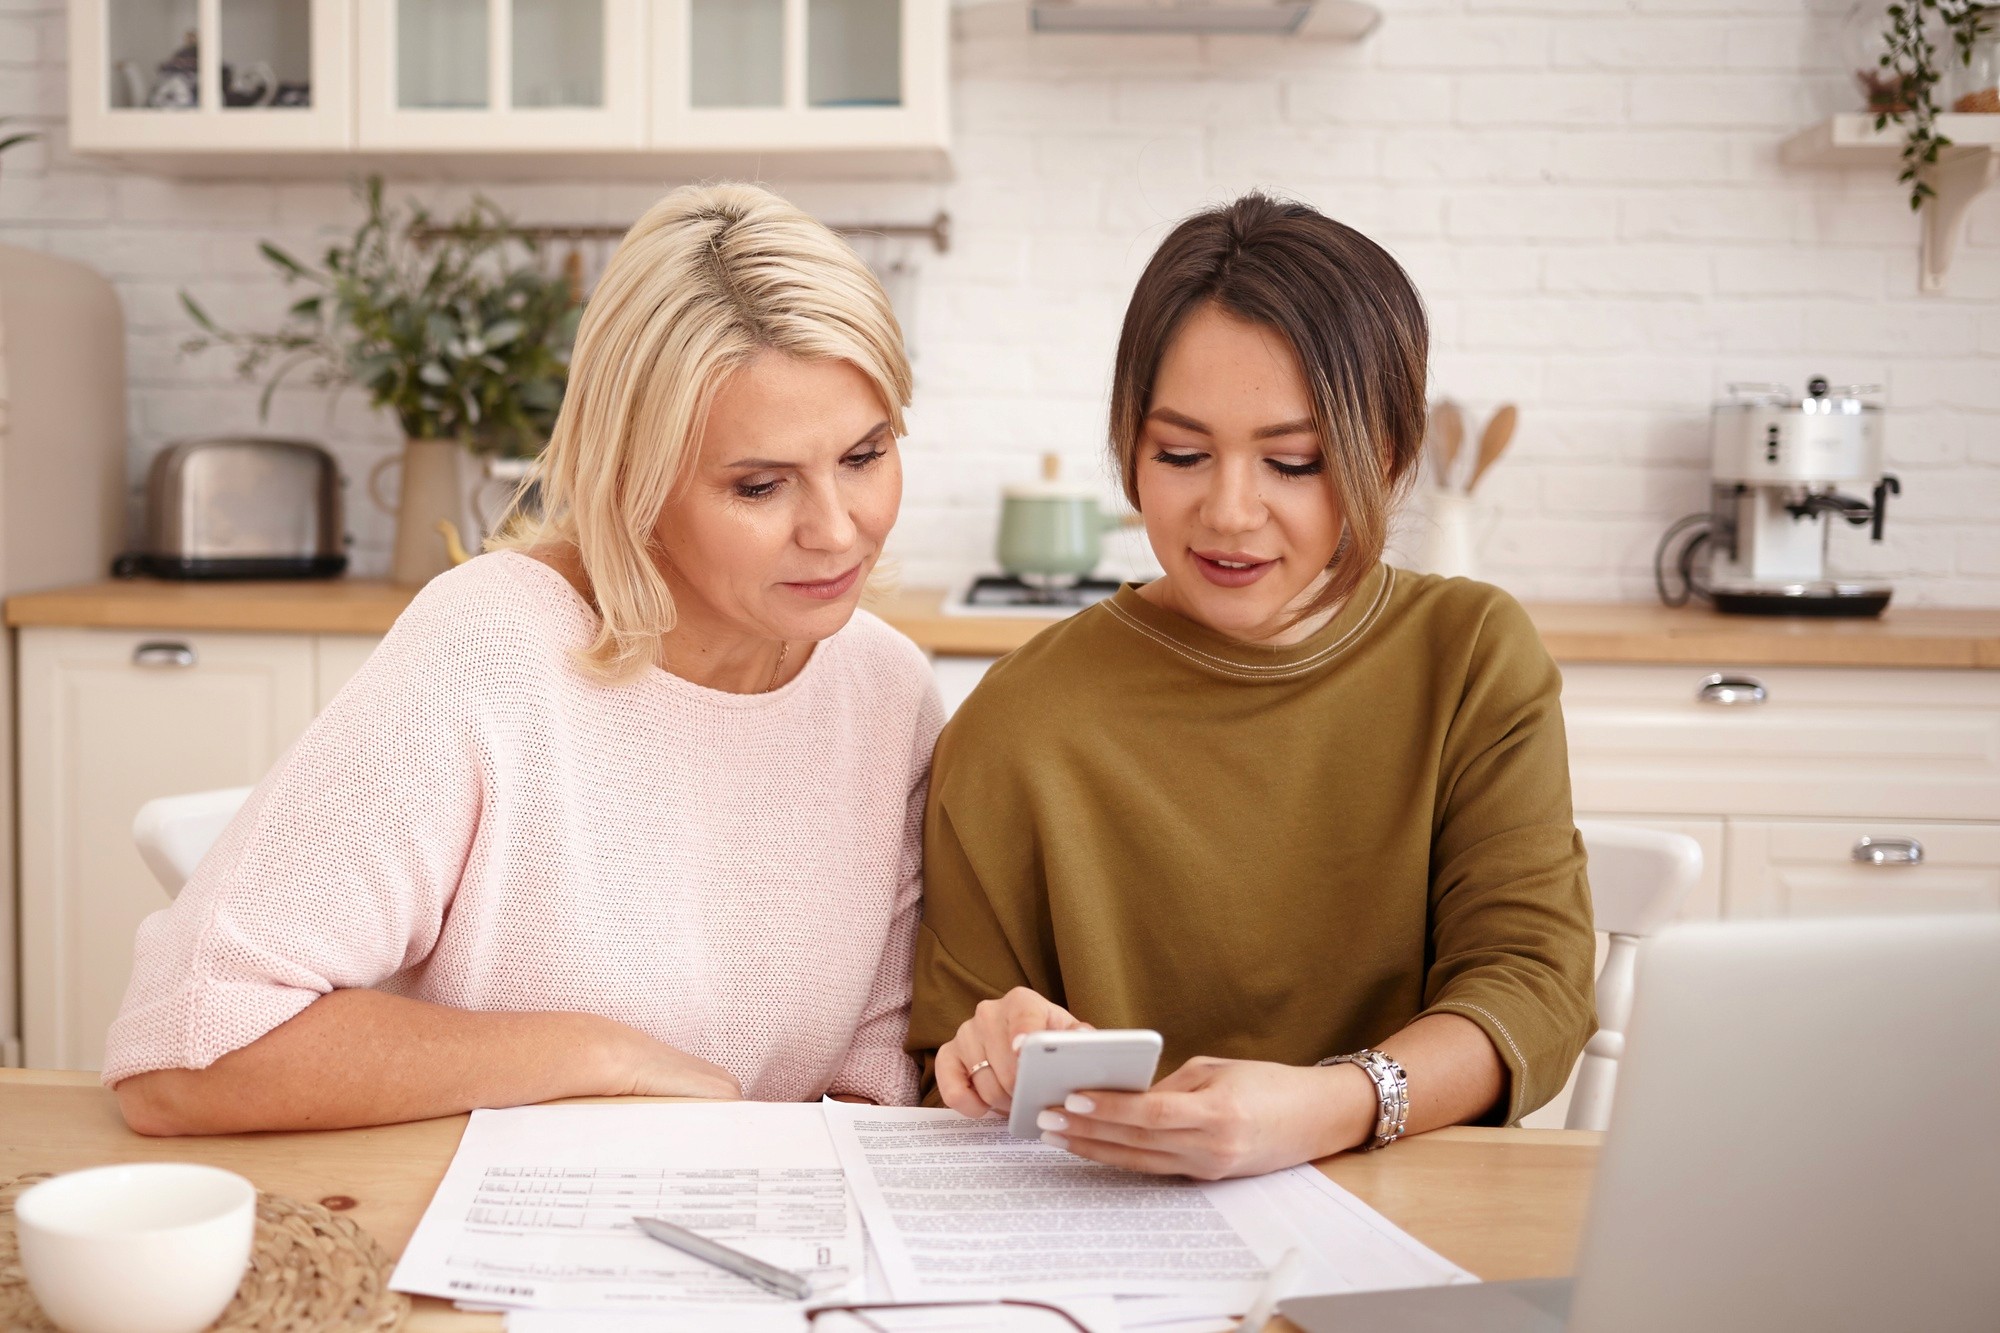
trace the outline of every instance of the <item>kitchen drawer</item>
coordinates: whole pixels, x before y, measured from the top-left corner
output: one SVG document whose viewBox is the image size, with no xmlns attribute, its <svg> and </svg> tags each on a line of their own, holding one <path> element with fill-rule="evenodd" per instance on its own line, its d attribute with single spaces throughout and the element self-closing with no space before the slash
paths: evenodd
<svg viewBox="0 0 2000 1333">
<path fill-rule="evenodd" d="M 1889 820 L 1796 822 L 1729 820 L 1724 894 L 1726 914 L 1733 918 L 2000 911 L 2000 824 L 1955 824 Z M 1885 865 L 1854 859 L 1861 839 L 1910 841 L 1921 847 L 1922 861 L 1908 864 L 1901 842 L 1890 842 Z"/>
<path fill-rule="evenodd" d="M 144 916 L 167 905 L 167 896 L 137 854 L 130 829 L 138 807 L 156 797 L 255 783 L 303 730 L 313 714 L 313 639 L 303 635 L 29 628 L 20 631 L 20 836 L 23 1022 L 27 1064 L 45 1068 L 98 1068 L 106 1030 L 121 1001 L 130 972 L 134 932 Z"/>
<path fill-rule="evenodd" d="M 1576 806 L 1610 815 L 1672 811 L 1720 815 L 1988 819 L 2000 814 L 2000 672 L 1815 668 L 1618 666 L 1587 664 L 1565 666 L 1563 698 Z M 1714 675 L 1750 679 L 1762 689 L 1710 690 L 1708 703 L 1701 700 L 1703 682 Z"/>
</svg>

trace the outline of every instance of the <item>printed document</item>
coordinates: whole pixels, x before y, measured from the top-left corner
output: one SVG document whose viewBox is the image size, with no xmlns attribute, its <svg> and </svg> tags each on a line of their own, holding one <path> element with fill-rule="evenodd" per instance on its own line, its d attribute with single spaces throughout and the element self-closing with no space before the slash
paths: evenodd
<svg viewBox="0 0 2000 1333">
<path fill-rule="evenodd" d="M 648 1238 L 630 1222 L 637 1215 L 662 1217 L 815 1280 L 815 1301 L 862 1298 L 863 1233 L 818 1104 L 658 1104 L 544 1106 L 474 1111 L 459 1148 L 391 1280 L 392 1289 L 487 1305 L 590 1309 L 719 1306 L 800 1310 L 750 1282 Z"/>
<path fill-rule="evenodd" d="M 507 1333 L 810 1333 L 856 1333 L 859 1329 L 880 1328 L 889 1333 L 1072 1333 L 1044 1313 L 992 1305 L 869 1310 L 865 1326 L 854 1319 L 828 1319 L 813 1330 L 801 1310 L 758 1312 L 757 1319 L 738 1321 L 748 1308 L 739 1306 L 721 1314 L 712 1309 L 678 1314 L 514 1309 L 506 1312 Z M 1124 1333 L 1111 1298 L 1074 1298 L 1063 1302 L 1061 1308 L 1091 1333 Z M 1206 1333 L 1187 1324 L 1167 1333 Z"/>
<path fill-rule="evenodd" d="M 1310 1166 L 1245 1180 L 1208 1183 L 1132 1173 L 1093 1163 L 1039 1142 L 1014 1138 L 996 1116 L 973 1122 L 948 1111 L 825 1104 L 827 1123 L 892 1292 L 898 1300 L 1070 1296 L 1171 1297 L 1174 1315 L 1244 1311 L 1284 1251 L 1297 1247 L 1304 1258 L 1299 1291 L 1333 1292 L 1471 1281 L 1471 1275 L 1424 1247 Z M 1120 1303 L 1126 1323 L 1155 1322 L 1141 1317 Z"/>
</svg>

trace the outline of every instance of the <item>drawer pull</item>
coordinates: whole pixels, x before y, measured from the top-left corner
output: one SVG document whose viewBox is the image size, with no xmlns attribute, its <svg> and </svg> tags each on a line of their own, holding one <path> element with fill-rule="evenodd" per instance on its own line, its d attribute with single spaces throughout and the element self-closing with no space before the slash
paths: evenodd
<svg viewBox="0 0 2000 1333">
<path fill-rule="evenodd" d="M 1921 864 L 1924 859 L 1924 850 L 1918 839 L 1901 837 L 1877 838 L 1864 836 L 1852 847 L 1852 861 L 1880 866 L 1912 866 Z"/>
<path fill-rule="evenodd" d="M 133 665 L 145 668 L 189 668 L 196 665 L 197 657 L 193 649 L 184 643 L 166 642 L 145 642 L 137 646 L 132 657 Z"/>
<path fill-rule="evenodd" d="M 1718 706 L 1751 706 L 1763 704 L 1768 698 L 1767 687 L 1755 677 L 1715 674 L 1704 679 L 1697 688 L 1696 699 L 1700 703 Z"/>
</svg>

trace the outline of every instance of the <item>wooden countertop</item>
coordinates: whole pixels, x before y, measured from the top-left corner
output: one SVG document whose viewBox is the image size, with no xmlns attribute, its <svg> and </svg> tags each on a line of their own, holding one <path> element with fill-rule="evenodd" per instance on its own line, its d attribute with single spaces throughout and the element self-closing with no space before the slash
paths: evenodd
<svg viewBox="0 0 2000 1333">
<path fill-rule="evenodd" d="M 1527 607 L 1555 659 L 1578 662 L 2000 669 L 2000 610 L 1896 607 L 1876 620 L 1823 620 L 1725 616 L 1703 608 L 1672 609 L 1649 603 L 1531 603 Z M 150 580 L 114 581 L 14 596 L 5 603 L 7 625 L 342 634 L 383 634 L 415 593 L 413 588 L 381 581 L 348 579 L 322 582 L 191 583 Z M 940 609 L 945 593 L 935 589 L 906 589 L 882 597 L 872 608 L 928 651 L 939 655 L 992 656 L 1011 651 L 1050 623 L 1046 620 L 948 615 Z"/>
<path fill-rule="evenodd" d="M 265 1190 L 312 1202 L 339 1194 L 356 1201 L 349 1215 L 394 1254 L 401 1253 L 448 1164 L 467 1122 L 463 1116 L 364 1130 L 168 1139 L 145 1139 L 124 1128 L 113 1099 L 92 1074 L 0 1069 L 0 1179 L 117 1162 L 163 1160 L 206 1163 L 238 1172 Z M 1560 1276 L 1572 1270 L 1602 1136 L 1583 1132 L 1461 1128 L 1435 1131 L 1369 1154 L 1350 1154 L 1320 1164 L 1326 1174 L 1437 1251 L 1485 1279 Z M 408 1330 L 498 1330 L 500 1317 L 455 1311 L 446 1302 L 417 1298 Z"/>
<path fill-rule="evenodd" d="M 6 624 L 11 627 L 38 626 L 291 633 L 348 633 L 378 635 L 386 632 L 416 594 L 416 587 L 363 579 L 198 582 L 144 579 L 116 580 L 16 595 L 5 600 Z"/>
</svg>

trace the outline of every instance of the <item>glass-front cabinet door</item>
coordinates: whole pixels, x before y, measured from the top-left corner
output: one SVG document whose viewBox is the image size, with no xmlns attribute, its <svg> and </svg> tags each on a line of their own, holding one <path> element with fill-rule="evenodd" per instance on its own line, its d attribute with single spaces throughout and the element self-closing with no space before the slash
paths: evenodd
<svg viewBox="0 0 2000 1333">
<path fill-rule="evenodd" d="M 348 0 L 80 0 L 70 6 L 72 144 L 80 150 L 170 149 L 196 152 L 256 149 L 342 149 L 350 146 L 351 11 Z"/>
<path fill-rule="evenodd" d="M 662 149 L 793 151 L 905 148 L 942 150 L 947 148 L 948 6 L 939 0 L 654 0 L 653 148 Z"/>
<path fill-rule="evenodd" d="M 470 151 L 642 148 L 646 131 L 644 74 L 646 0 L 359 0 L 359 146 L 365 149 L 457 149 Z"/>
</svg>

